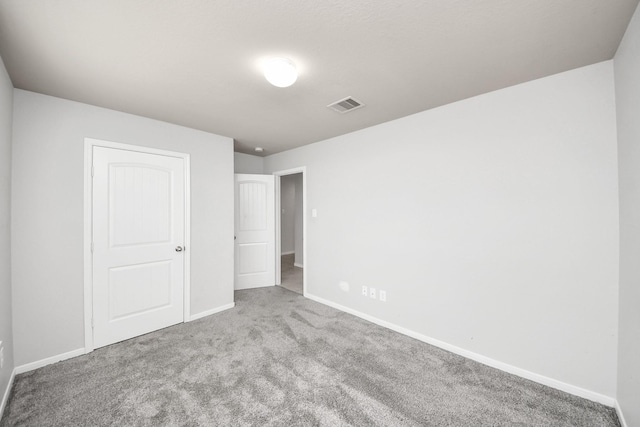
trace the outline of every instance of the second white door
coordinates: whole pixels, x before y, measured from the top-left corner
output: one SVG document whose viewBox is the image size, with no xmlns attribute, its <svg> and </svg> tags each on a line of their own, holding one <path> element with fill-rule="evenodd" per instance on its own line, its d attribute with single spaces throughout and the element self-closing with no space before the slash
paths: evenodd
<svg viewBox="0 0 640 427">
<path fill-rule="evenodd" d="M 235 289 L 244 289 L 275 285 L 275 178 L 271 175 L 235 174 Z"/>
</svg>

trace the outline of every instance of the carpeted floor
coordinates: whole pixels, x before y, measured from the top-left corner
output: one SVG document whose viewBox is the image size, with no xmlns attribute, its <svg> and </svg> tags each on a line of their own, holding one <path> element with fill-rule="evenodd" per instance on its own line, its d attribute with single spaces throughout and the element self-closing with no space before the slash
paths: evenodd
<svg viewBox="0 0 640 427">
<path fill-rule="evenodd" d="M 294 265 L 295 254 L 281 255 L 281 286 L 296 293 L 303 294 L 303 269 Z"/>
<path fill-rule="evenodd" d="M 280 287 L 236 291 L 236 308 L 193 322 L 179 325 L 97 350 L 90 354 L 65 361 L 17 376 L 1 426 L 300 426 L 582 426 L 619 426 L 614 410 L 499 371 L 423 343 L 314 302 Z"/>
</svg>

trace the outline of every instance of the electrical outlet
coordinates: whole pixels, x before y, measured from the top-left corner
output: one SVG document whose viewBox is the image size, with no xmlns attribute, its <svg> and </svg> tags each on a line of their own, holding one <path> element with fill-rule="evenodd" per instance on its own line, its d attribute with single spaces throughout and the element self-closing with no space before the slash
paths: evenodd
<svg viewBox="0 0 640 427">
<path fill-rule="evenodd" d="M 339 281 L 339 286 L 342 291 L 347 292 L 349 291 L 349 283 L 345 281 L 341 281 L 340 283 Z"/>
<path fill-rule="evenodd" d="M 362 294 L 363 296 L 367 296 L 368 294 L 368 290 L 367 286 L 362 286 Z"/>
<path fill-rule="evenodd" d="M 369 288 L 369 292 L 370 298 L 376 299 L 374 298 L 376 298 L 376 289 L 374 288 Z"/>
<path fill-rule="evenodd" d="M 379 297 L 380 301 L 385 302 L 386 302 L 386 291 L 382 290 L 380 290 L 379 293 Z"/>
</svg>

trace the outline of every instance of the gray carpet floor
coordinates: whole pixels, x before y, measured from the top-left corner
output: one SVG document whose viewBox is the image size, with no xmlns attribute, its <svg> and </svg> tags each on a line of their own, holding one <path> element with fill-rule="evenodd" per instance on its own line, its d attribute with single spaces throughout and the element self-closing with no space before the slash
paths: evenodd
<svg viewBox="0 0 640 427">
<path fill-rule="evenodd" d="M 280 287 L 236 291 L 236 308 L 189 323 L 182 324 L 97 350 L 87 355 L 68 360 L 17 376 L 0 426 L 347 426 L 619 426 L 613 409 L 502 372 L 396 333 L 312 301 Z"/>
<path fill-rule="evenodd" d="M 295 254 L 281 255 L 281 286 L 296 293 L 303 294 L 303 269 L 294 265 Z"/>
</svg>

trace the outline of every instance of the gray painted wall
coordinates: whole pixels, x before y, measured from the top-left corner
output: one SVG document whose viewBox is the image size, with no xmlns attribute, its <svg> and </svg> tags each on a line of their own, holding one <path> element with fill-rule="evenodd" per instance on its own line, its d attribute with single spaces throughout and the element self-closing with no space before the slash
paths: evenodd
<svg viewBox="0 0 640 427">
<path fill-rule="evenodd" d="M 608 61 L 472 98 L 332 139 L 265 158 L 265 172 L 307 166 L 307 293 L 491 359 L 612 398 L 616 392 L 618 293 L 618 205 L 616 133 L 613 63 Z M 360 295 L 362 284 L 388 291 L 386 304 Z M 351 291 L 340 291 L 339 281 L 349 281 Z M 316 208 L 319 216 L 311 219 L 310 210 Z"/>
<path fill-rule="evenodd" d="M 264 174 L 264 160 L 262 157 L 250 155 L 242 153 L 234 153 L 234 173 L 251 174 Z"/>
<path fill-rule="evenodd" d="M 296 211 L 295 207 L 296 195 L 295 179 L 291 176 L 282 176 L 280 185 L 281 201 L 281 253 L 283 254 L 295 252 L 295 230 Z"/>
<path fill-rule="evenodd" d="M 4 396 L 14 367 L 13 356 L 12 311 L 11 300 L 11 185 L 12 116 L 13 112 L 13 87 L 3 63 L 0 58 L 0 340 L 4 349 L 4 365 L 0 372 L 0 404 Z"/>
<path fill-rule="evenodd" d="M 191 297 L 191 313 L 195 314 L 231 303 L 233 299 L 233 148 L 231 139 L 145 118 L 15 89 L 14 98 L 12 224 L 13 320 L 16 366 L 29 363 L 84 347 L 83 312 L 83 170 L 85 137 L 183 152 L 191 154 L 191 249 Z"/>
<path fill-rule="evenodd" d="M 620 284 L 618 374 L 618 401 L 629 426 L 640 426 L 640 242 L 640 9 L 637 9 L 614 59 L 618 134 L 619 183 L 620 191 Z"/>
</svg>

